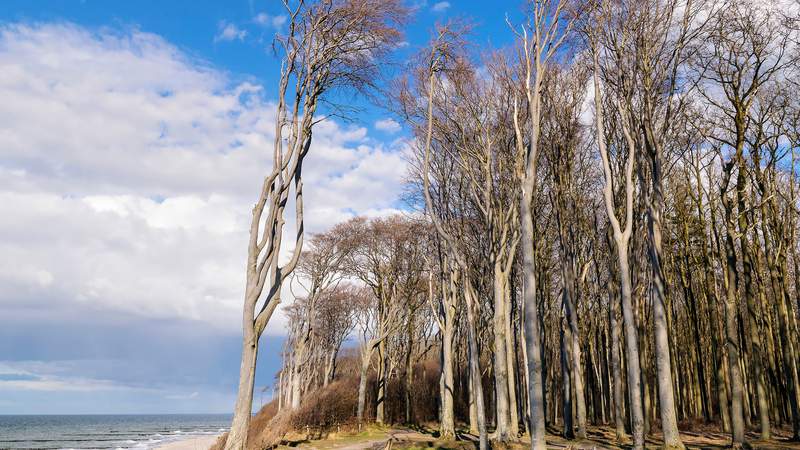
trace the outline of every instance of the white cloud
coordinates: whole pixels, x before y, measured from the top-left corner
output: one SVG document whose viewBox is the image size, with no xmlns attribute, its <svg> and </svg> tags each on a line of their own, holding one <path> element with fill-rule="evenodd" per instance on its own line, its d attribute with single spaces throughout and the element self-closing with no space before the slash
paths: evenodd
<svg viewBox="0 0 800 450">
<path fill-rule="evenodd" d="M 431 9 L 434 12 L 443 12 L 449 8 L 451 6 L 449 2 L 445 1 L 441 1 L 434 4 Z"/>
<path fill-rule="evenodd" d="M 214 42 L 229 41 L 238 40 L 243 41 L 246 35 L 247 35 L 247 31 L 239 28 L 233 23 L 228 23 L 223 21 L 219 23 L 217 35 L 214 38 Z"/>
<path fill-rule="evenodd" d="M 266 13 L 261 12 L 252 19 L 257 24 L 266 27 L 280 28 L 285 24 L 288 19 L 286 15 L 278 15 L 272 16 Z"/>
<path fill-rule="evenodd" d="M 401 127 L 399 123 L 392 119 L 388 118 L 376 121 L 374 125 L 375 129 L 389 133 L 395 133 L 400 131 Z"/>
<path fill-rule="evenodd" d="M 146 318 L 194 320 L 235 333 L 239 328 L 244 282 L 242 270 L 250 211 L 266 168 L 270 166 L 274 105 L 263 97 L 264 88 L 249 82 L 233 84 L 223 72 L 191 59 L 158 36 L 134 30 L 93 32 L 73 25 L 0 26 L 0 146 L 0 218 L 0 293 L 0 316 L 20 307 L 50 312 L 53 306 L 130 314 Z M 329 119 L 319 124 L 304 170 L 307 231 L 319 232 L 358 213 L 378 214 L 392 212 L 402 187 L 405 162 L 397 149 L 375 144 L 364 127 L 345 126 Z M 282 318 L 276 316 L 267 333 L 280 334 Z M 294 228 L 294 214 L 287 214 L 288 233 Z"/>
</svg>

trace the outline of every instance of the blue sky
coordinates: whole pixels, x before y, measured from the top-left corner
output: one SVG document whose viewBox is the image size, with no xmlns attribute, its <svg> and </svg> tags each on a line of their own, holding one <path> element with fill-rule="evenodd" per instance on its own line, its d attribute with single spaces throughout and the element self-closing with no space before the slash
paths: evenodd
<svg viewBox="0 0 800 450">
<path fill-rule="evenodd" d="M 0 414 L 39 413 L 113 413 L 228 412 L 232 408 L 238 376 L 240 321 L 247 214 L 268 161 L 276 61 L 267 50 L 271 37 L 283 25 L 278 1 L 60 1 L 0 1 L 0 156 Z M 405 134 L 380 105 L 363 104 L 363 111 L 347 122 L 330 120 L 320 124 L 305 171 L 307 230 L 321 231 L 356 214 L 384 215 L 399 211 L 404 171 Z M 504 16 L 519 11 L 519 2 L 448 1 L 419 2 L 404 46 L 396 56 L 399 65 L 426 42 L 433 23 L 457 16 L 471 17 L 476 23 L 475 43 L 501 45 L 511 40 Z M 278 363 L 286 319 L 278 311 L 262 342 L 257 385 L 270 386 Z"/>
</svg>

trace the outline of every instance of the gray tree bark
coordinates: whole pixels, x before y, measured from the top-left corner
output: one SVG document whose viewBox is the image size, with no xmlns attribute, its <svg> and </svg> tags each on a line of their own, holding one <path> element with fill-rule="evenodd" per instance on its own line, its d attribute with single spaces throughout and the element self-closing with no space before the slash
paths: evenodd
<svg viewBox="0 0 800 450">
<path fill-rule="evenodd" d="M 562 376 L 562 393 L 563 437 L 567 439 L 572 439 L 575 437 L 573 420 L 573 402 L 574 390 L 572 384 L 571 350 L 569 341 L 571 341 L 571 331 L 568 324 L 564 324 L 562 320 L 559 332 L 560 360 Z"/>
<path fill-rule="evenodd" d="M 496 417 L 495 439 L 500 442 L 510 441 L 510 424 L 508 372 L 506 341 L 505 298 L 503 274 L 500 262 L 495 262 L 494 269 L 494 312 L 493 319 L 494 335 L 493 368 L 495 383 L 495 394 Z"/>
<path fill-rule="evenodd" d="M 476 308 L 474 292 L 469 277 L 464 277 L 465 288 L 464 291 L 467 305 L 468 319 L 468 338 L 469 364 L 470 378 L 476 414 L 476 424 L 478 429 L 479 443 L 479 450 L 488 450 L 489 448 L 485 412 L 485 407 L 480 366 L 480 355 L 478 347 L 476 318 L 473 308 Z"/>
<path fill-rule="evenodd" d="M 620 112 L 623 116 L 621 123 L 628 146 L 628 152 L 625 173 L 625 210 L 626 216 L 625 229 L 622 230 L 614 208 L 613 183 L 608 154 L 605 141 L 603 109 L 599 77 L 600 70 L 597 49 L 593 47 L 594 74 L 593 79 L 595 98 L 595 121 L 605 180 L 603 192 L 607 215 L 612 226 L 619 267 L 619 272 L 624 334 L 626 347 L 626 356 L 631 419 L 634 448 L 638 450 L 644 448 L 644 417 L 642 407 L 638 336 L 632 301 L 632 290 L 628 254 L 633 218 L 633 182 L 632 177 L 635 158 L 635 146 L 625 123 L 625 110 L 618 104 Z"/>
<path fill-rule="evenodd" d="M 610 343 L 613 400 L 616 440 L 621 443 L 625 436 L 625 431 L 624 392 L 620 350 L 620 329 L 618 317 L 620 300 L 618 297 L 618 289 L 615 285 L 609 286 L 608 308 Z M 612 228 L 609 227 L 605 237 L 610 252 L 614 248 Z M 610 268 L 611 277 L 617 272 Z"/>
<path fill-rule="evenodd" d="M 357 420 L 360 424 L 363 421 L 366 398 L 367 376 L 372 352 L 370 350 L 368 355 L 364 355 L 362 351 L 359 375 L 359 388 L 358 393 L 357 416 Z"/>
<path fill-rule="evenodd" d="M 568 353 L 571 366 L 572 384 L 574 392 L 576 422 L 577 428 L 575 436 L 581 439 L 587 438 L 586 425 L 586 406 L 583 379 L 583 372 L 581 364 L 580 334 L 576 304 L 576 280 L 574 255 L 570 249 L 571 255 L 564 264 L 564 292 L 563 296 L 567 322 L 570 329 L 568 343 L 571 347 Z"/>
<path fill-rule="evenodd" d="M 662 150 L 652 129 L 653 119 L 649 116 L 651 108 L 645 108 L 644 141 L 650 158 L 651 174 L 651 193 L 647 203 L 648 245 L 648 254 L 653 277 L 652 290 L 656 364 L 657 372 L 657 383 L 661 424 L 665 448 L 684 449 L 677 426 L 677 419 L 674 396 L 667 312 L 666 284 L 662 264 L 662 237 L 661 212 L 663 208 Z"/>
<path fill-rule="evenodd" d="M 723 172 L 723 180 L 720 194 L 725 214 L 725 224 L 727 231 L 725 238 L 725 245 L 726 265 L 724 274 L 725 288 L 725 326 L 731 394 L 730 415 L 731 421 L 732 443 L 733 447 L 740 447 L 745 443 L 744 398 L 743 380 L 740 365 L 739 333 L 736 301 L 738 281 L 737 259 L 733 234 L 735 227 L 733 220 L 733 208 L 726 192 L 730 179 L 733 161 L 726 163 Z"/>
<path fill-rule="evenodd" d="M 249 389 L 239 389 L 234 410 L 238 413 L 234 417 L 226 442 L 226 448 L 244 448 L 246 444 L 252 405 L 256 364 L 258 349 L 258 339 L 252 331 L 253 327 L 252 325 L 244 327 L 245 334 L 242 352 L 242 359 L 240 369 L 240 385 L 249 386 Z M 252 320 L 252 315 L 248 316 L 245 311 L 245 320 Z M 244 410 L 247 412 L 246 416 L 240 412 Z"/>
<path fill-rule="evenodd" d="M 530 207 L 531 193 L 524 194 L 520 211 L 522 222 L 523 283 L 523 296 L 525 315 L 525 328 L 526 350 L 528 358 L 528 378 L 529 382 L 528 391 L 530 418 L 531 450 L 546 450 L 543 386 L 542 371 L 541 340 L 539 326 L 538 308 L 536 302 L 536 286 L 535 265 L 533 243 L 533 224 Z"/>
</svg>

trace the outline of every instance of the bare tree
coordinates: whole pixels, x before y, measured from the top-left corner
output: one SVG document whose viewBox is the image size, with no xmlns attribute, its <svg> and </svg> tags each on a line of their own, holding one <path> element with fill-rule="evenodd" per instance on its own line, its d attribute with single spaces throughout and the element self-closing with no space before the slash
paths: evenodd
<svg viewBox="0 0 800 450">
<path fill-rule="evenodd" d="M 456 239 L 455 234 L 463 224 L 462 217 L 452 217 L 448 207 L 435 209 L 433 200 L 430 173 L 432 149 L 434 142 L 434 132 L 435 122 L 434 111 L 435 99 L 443 95 L 441 77 L 449 72 L 454 73 L 458 71 L 463 49 L 460 39 L 466 28 L 455 26 L 438 27 L 425 59 L 418 86 L 425 91 L 427 109 L 424 114 L 424 121 L 419 128 L 424 131 L 424 153 L 422 165 L 423 194 L 427 213 L 446 249 L 449 260 L 454 262 L 458 265 L 457 277 L 461 279 L 465 297 L 468 320 L 468 338 L 469 382 L 471 391 L 475 398 L 474 407 L 479 437 L 479 450 L 487 450 L 488 444 L 482 383 L 479 365 L 480 358 L 478 350 L 476 296 L 466 250 Z M 408 92 L 404 98 L 406 105 L 414 104 L 413 98 L 419 98 Z M 440 195 L 446 191 L 440 186 Z M 407 117 L 413 117 L 413 113 L 406 113 Z M 444 221 L 440 214 L 447 219 L 455 219 Z"/>
<path fill-rule="evenodd" d="M 334 229 L 326 233 L 313 235 L 310 240 L 310 249 L 303 251 L 297 266 L 295 280 L 307 291 L 299 310 L 295 311 L 295 324 L 299 329 L 291 329 L 297 334 L 293 347 L 294 361 L 291 374 L 292 385 L 291 408 L 300 407 L 302 378 L 299 372 L 305 370 L 310 372 L 312 368 L 308 361 L 312 348 L 322 343 L 317 341 L 322 337 L 314 331 L 319 324 L 318 313 L 322 295 L 327 302 L 324 307 L 330 316 L 333 312 L 331 308 L 336 306 L 335 286 L 344 278 L 343 263 L 349 252 L 345 238 L 338 229 Z M 338 345 L 332 345 L 328 358 L 331 369 L 335 361 L 335 355 L 338 350 Z M 334 336 L 325 336 L 331 345 L 338 339 L 340 345 L 346 334 L 341 337 L 342 330 Z M 342 325 L 346 325 L 348 313 L 345 309 L 341 317 L 332 316 L 331 319 L 343 319 Z M 329 381 L 326 375 L 325 384 Z"/>
<path fill-rule="evenodd" d="M 519 53 L 522 75 L 522 91 L 526 104 L 527 117 L 523 117 L 518 98 L 514 99 L 514 124 L 520 188 L 520 207 L 519 211 L 523 262 L 522 270 L 525 331 L 530 419 L 531 449 L 536 450 L 545 449 L 545 430 L 541 347 L 538 311 L 536 301 L 536 265 L 534 249 L 534 229 L 532 205 L 536 186 L 541 114 L 541 91 L 545 68 L 571 31 L 574 21 L 574 12 L 566 0 L 531 0 L 527 3 L 528 21 L 517 34 L 520 49 Z"/>
<path fill-rule="evenodd" d="M 623 116 L 620 123 L 625 140 L 626 161 L 624 172 L 625 205 L 624 210 L 625 218 L 624 229 L 617 215 L 614 197 L 614 180 L 611 170 L 610 158 L 606 140 L 605 117 L 601 79 L 600 47 L 599 36 L 590 31 L 590 41 L 593 64 L 593 78 L 596 138 L 601 158 L 605 182 L 603 196 L 606 211 L 611 227 L 619 269 L 620 287 L 627 365 L 627 375 L 634 448 L 641 449 L 644 445 L 644 417 L 641 400 L 638 334 L 633 313 L 632 290 L 629 259 L 628 255 L 633 227 L 634 194 L 633 173 L 635 158 L 635 145 L 627 124 L 627 118 Z M 617 107 L 622 115 L 626 111 L 620 104 L 624 99 L 615 99 Z"/>
<path fill-rule="evenodd" d="M 588 427 L 612 424 L 621 443 L 629 431 L 638 450 L 660 425 L 664 447 L 682 447 L 678 425 L 700 421 L 733 433 L 733 446 L 744 445 L 744 429 L 760 425 L 762 437 L 785 432 L 786 423 L 800 436 L 800 387 L 798 317 L 798 159 L 798 30 L 796 18 L 770 4 L 730 0 L 601 0 L 584 2 L 526 1 L 527 23 L 515 29 L 517 38 L 510 48 L 477 52 L 467 42 L 469 27 L 458 22 L 436 27 L 432 41 L 393 85 L 394 107 L 412 130 L 407 204 L 425 214 L 372 219 L 357 218 L 333 228 L 336 245 L 315 244 L 298 261 L 307 290 L 292 306 L 284 367 L 280 376 L 282 405 L 324 397 L 348 330 L 357 324 L 360 353 L 338 376 L 359 378 L 358 421 L 375 405 L 375 422 L 386 423 L 438 418 L 442 437 L 454 437 L 457 420 L 468 421 L 481 449 L 488 448 L 490 424 L 497 442 L 518 440 L 516 425 L 527 415 L 533 448 L 544 447 L 544 425 L 561 427 L 566 438 L 589 436 Z M 584 40 L 567 46 L 575 27 Z M 374 404 L 368 389 L 376 379 Z"/>
<path fill-rule="evenodd" d="M 337 358 L 343 344 L 355 327 L 355 318 L 356 310 L 351 306 L 350 300 L 358 296 L 356 287 L 350 284 L 341 284 L 325 292 L 318 303 L 319 310 L 317 314 L 318 322 L 317 329 L 322 338 L 322 347 L 325 353 L 325 362 L 323 380 L 323 386 L 326 386 L 335 379 Z"/>
<path fill-rule="evenodd" d="M 226 450 L 245 449 L 252 407 L 253 390 L 259 339 L 281 299 L 281 288 L 296 266 L 302 250 L 303 236 L 303 203 L 302 164 L 311 146 L 313 125 L 318 121 L 316 112 L 326 93 L 336 88 L 351 86 L 362 88 L 371 85 L 380 60 L 393 46 L 400 35 L 397 27 L 404 21 L 407 11 L 399 0 L 322 0 L 313 3 L 284 1 L 288 17 L 287 34 L 276 38 L 276 45 L 282 54 L 271 171 L 265 178 L 253 210 L 247 256 L 245 295 L 243 313 L 243 344 L 239 386 L 232 424 L 225 446 Z M 295 245 L 287 262 L 281 264 L 285 212 L 293 189 L 296 226 Z"/>
<path fill-rule="evenodd" d="M 754 267 L 755 259 L 747 234 L 752 225 L 747 188 L 748 179 L 745 152 L 752 108 L 762 90 L 793 62 L 786 51 L 793 37 L 772 8 L 744 2 L 733 2 L 718 13 L 704 35 L 704 44 L 699 46 L 695 59 L 701 85 L 701 93 L 719 119 L 718 126 L 710 137 L 723 163 L 719 194 L 724 213 L 726 267 L 724 280 L 726 289 L 725 317 L 731 389 L 731 415 L 733 444 L 737 446 L 744 443 L 745 420 L 743 409 L 743 382 L 739 359 L 742 355 L 737 334 L 739 329 L 736 301 L 740 278 L 738 267 L 740 259 L 744 281 L 744 295 L 751 324 L 748 328 L 753 349 L 751 361 L 756 390 L 762 439 L 770 439 L 770 418 L 763 366 L 763 343 L 757 326 L 758 316 L 756 300 Z M 730 193 L 730 185 L 735 168 L 736 172 L 736 205 Z M 737 256 L 735 242 L 738 238 L 741 250 L 741 259 Z"/>
<path fill-rule="evenodd" d="M 378 349 L 378 387 L 376 411 L 376 422 L 384 422 L 385 395 L 389 369 L 386 341 L 391 334 L 402 327 L 405 308 L 413 300 L 414 294 L 422 292 L 423 268 L 421 241 L 426 237 L 419 221 L 397 215 L 383 219 L 372 219 L 356 218 L 341 225 L 340 231 L 348 237 L 350 249 L 347 260 L 347 272 L 362 281 L 371 291 L 375 303 L 367 302 L 368 307 L 362 308 L 359 321 L 362 338 L 362 374 L 366 374 L 373 351 Z M 363 394 L 359 394 L 359 420 L 363 419 Z M 363 376 L 360 389 L 366 387 Z"/>
</svg>

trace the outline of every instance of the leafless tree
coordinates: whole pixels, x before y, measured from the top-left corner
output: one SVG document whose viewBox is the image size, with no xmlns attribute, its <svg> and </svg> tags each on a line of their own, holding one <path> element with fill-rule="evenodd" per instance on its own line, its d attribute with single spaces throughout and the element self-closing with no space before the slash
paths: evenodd
<svg viewBox="0 0 800 450">
<path fill-rule="evenodd" d="M 545 430 L 540 331 L 536 295 L 537 287 L 534 242 L 533 196 L 536 188 L 542 103 L 541 94 L 545 69 L 569 34 L 573 26 L 576 12 L 566 0 L 529 0 L 527 4 L 527 22 L 516 32 L 519 43 L 519 55 L 521 70 L 522 95 L 514 98 L 514 110 L 513 117 L 516 136 L 516 155 L 520 192 L 520 208 L 519 212 L 521 233 L 523 294 L 527 365 L 531 444 L 533 450 L 545 449 Z M 524 101 L 525 109 L 519 104 Z"/>
<path fill-rule="evenodd" d="M 524 3 L 522 25 L 512 26 L 513 46 L 489 49 L 470 45 L 470 26 L 458 21 L 435 27 L 432 39 L 390 87 L 393 109 L 409 128 L 408 215 L 376 219 L 355 218 L 331 229 L 336 245 L 313 244 L 300 270 L 306 291 L 293 305 L 281 386 L 296 386 L 297 395 L 280 396 L 283 405 L 323 396 L 337 387 L 327 387 L 341 346 L 354 326 L 360 351 L 349 371 L 359 384 L 358 405 L 352 408 L 361 422 L 374 405 L 376 423 L 415 422 L 421 410 L 438 419 L 442 437 L 455 439 L 457 422 L 467 422 L 481 449 L 519 439 L 518 425 L 527 423 L 533 448 L 544 448 L 545 425 L 562 429 L 565 438 L 586 437 L 611 422 L 620 444 L 631 434 L 634 448 L 644 448 L 645 440 L 662 440 L 664 447 L 682 448 L 681 430 L 698 421 L 732 434 L 733 446 L 745 445 L 745 428 L 758 426 L 764 440 L 785 433 L 790 422 L 795 439 L 800 438 L 800 372 L 798 320 L 800 207 L 797 196 L 800 108 L 796 94 L 800 77 L 798 22 L 795 11 L 743 0 L 597 0 L 590 2 L 535 0 Z M 368 392 L 374 375 L 376 396 Z"/>
<path fill-rule="evenodd" d="M 247 256 L 245 295 L 243 313 L 243 344 L 239 386 L 232 424 L 225 446 L 225 450 L 245 448 L 251 414 L 256 362 L 259 339 L 281 299 L 281 288 L 298 263 L 303 244 L 303 203 L 302 164 L 311 146 L 313 125 L 320 120 L 316 114 L 320 104 L 331 90 L 348 86 L 361 88 L 371 85 L 381 59 L 394 45 L 400 35 L 399 28 L 408 12 L 399 0 L 321 0 L 313 3 L 285 0 L 284 5 L 289 18 L 286 35 L 276 37 L 276 47 L 282 56 L 271 170 L 266 176 L 253 210 Z M 285 213 L 292 189 L 294 193 L 295 224 L 296 228 L 294 247 L 287 262 L 281 264 Z"/>
</svg>

